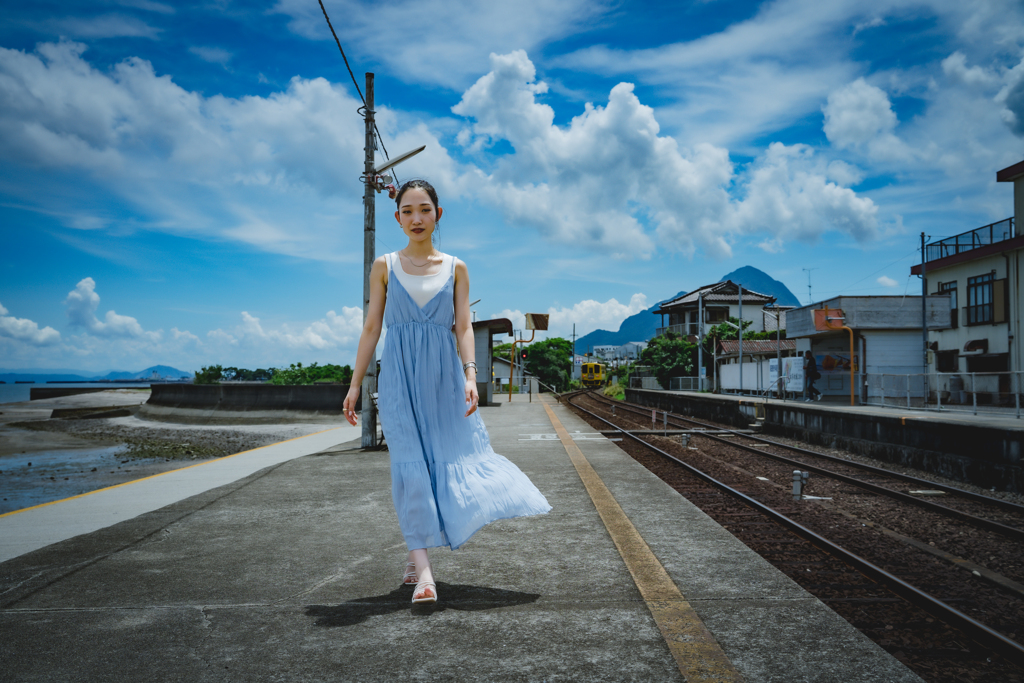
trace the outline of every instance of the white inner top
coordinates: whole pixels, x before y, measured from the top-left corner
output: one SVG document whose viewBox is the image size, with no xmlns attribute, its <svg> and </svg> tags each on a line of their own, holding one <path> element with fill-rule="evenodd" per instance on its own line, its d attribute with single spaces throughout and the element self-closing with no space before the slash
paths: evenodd
<svg viewBox="0 0 1024 683">
<path fill-rule="evenodd" d="M 445 284 L 451 272 L 451 263 L 452 255 L 442 254 L 441 267 L 437 273 L 429 275 L 415 275 L 407 273 L 402 265 L 402 259 L 398 252 L 391 253 L 392 271 L 419 307 L 425 306 L 441 289 Z"/>
</svg>

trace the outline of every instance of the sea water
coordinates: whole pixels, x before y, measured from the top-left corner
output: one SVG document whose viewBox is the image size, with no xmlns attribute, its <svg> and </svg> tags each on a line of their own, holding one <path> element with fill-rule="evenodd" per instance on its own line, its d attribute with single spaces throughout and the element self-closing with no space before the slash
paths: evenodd
<svg viewBox="0 0 1024 683">
<path fill-rule="evenodd" d="M 94 478 L 90 476 L 94 469 L 114 474 L 120 466 L 119 457 L 127 446 L 119 446 L 24 453 L 0 457 L 0 514 L 82 494 L 97 488 Z"/>
<path fill-rule="evenodd" d="M 0 404 L 29 401 L 31 388 L 36 387 L 58 388 L 73 387 L 80 387 L 110 389 L 131 388 L 148 388 L 151 384 L 147 382 L 132 383 L 128 382 L 119 382 L 115 383 L 44 383 L 22 384 L 0 384 Z"/>
</svg>

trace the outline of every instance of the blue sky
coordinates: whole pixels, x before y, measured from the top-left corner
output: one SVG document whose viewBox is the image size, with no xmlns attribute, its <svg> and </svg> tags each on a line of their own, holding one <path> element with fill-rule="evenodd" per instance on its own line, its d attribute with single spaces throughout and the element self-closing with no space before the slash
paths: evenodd
<svg viewBox="0 0 1024 683">
<path fill-rule="evenodd" d="M 1012 187 L 994 182 L 996 171 L 1024 159 L 1024 7 L 1012 1 L 821 0 L 636 2 L 522 0 L 516 3 L 324 1 L 361 86 L 364 71 L 375 71 L 379 128 L 392 155 L 426 143 L 427 151 L 399 168 L 399 177 L 423 176 L 435 182 L 444 208 L 440 247 L 468 262 L 479 318 L 551 312 L 552 335 L 606 328 L 668 296 L 712 282 L 743 264 L 761 268 L 806 301 L 809 267 L 815 300 L 838 294 L 901 294 L 921 286 L 908 278 L 922 231 L 938 239 L 1011 216 Z M 73 367 L 85 370 L 138 369 L 161 362 L 191 371 L 212 363 L 263 368 L 296 361 L 352 363 L 361 322 L 362 130 L 358 99 L 316 0 L 175 2 L 110 0 L 24 3 L 5 7 L 0 45 L 0 368 Z M 377 254 L 405 246 L 389 199 L 378 196 Z"/>
</svg>

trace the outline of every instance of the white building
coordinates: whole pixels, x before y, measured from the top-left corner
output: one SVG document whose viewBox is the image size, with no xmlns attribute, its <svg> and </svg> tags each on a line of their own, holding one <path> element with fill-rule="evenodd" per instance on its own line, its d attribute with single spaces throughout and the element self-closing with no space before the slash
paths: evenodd
<svg viewBox="0 0 1024 683">
<path fill-rule="evenodd" d="M 884 391 L 905 400 L 908 391 L 911 402 L 921 405 L 924 389 L 924 339 L 922 333 L 922 296 L 842 296 L 789 311 L 787 337 L 796 341 L 796 354 L 811 350 L 822 376 L 814 385 L 825 396 L 846 402 L 851 394 L 851 369 L 855 402 L 879 402 Z M 926 315 L 928 328 L 933 332 L 949 327 L 949 298 L 945 296 L 927 297 Z M 900 384 L 883 385 L 883 376 L 900 377 Z"/>
<path fill-rule="evenodd" d="M 664 303 L 653 313 L 662 315 L 662 326 L 657 329 L 657 335 L 661 336 L 667 331 L 696 340 L 699 334 L 699 317 L 702 312 L 705 325 L 703 333 L 707 334 L 707 327 L 728 321 L 730 317 L 740 319 L 741 302 L 739 285 L 728 280 L 699 288 L 673 300 Z M 759 332 L 776 328 L 775 317 L 764 314 L 766 310 L 774 314 L 774 297 L 743 288 L 742 293 L 743 320 L 752 322 L 746 331 Z"/>
<path fill-rule="evenodd" d="M 949 296 L 949 328 L 930 332 L 929 341 L 935 351 L 931 371 L 943 373 L 1003 372 L 1024 370 L 1024 355 L 1021 348 L 1020 323 L 1022 314 L 1021 253 L 1024 248 L 1024 237 L 1017 236 L 1015 216 L 1001 221 L 926 245 L 924 271 L 928 293 Z M 1024 161 L 997 172 L 997 182 L 1014 182 L 1014 215 L 1024 211 Z M 1000 393 L 1009 392 L 1009 376 L 1004 376 Z M 921 275 L 922 267 L 919 263 L 910 270 L 912 274 Z"/>
<path fill-rule="evenodd" d="M 624 344 L 616 348 L 615 354 L 615 358 L 625 360 L 634 361 L 638 359 L 643 350 L 647 348 L 648 344 L 646 341 L 632 341 Z"/>
</svg>

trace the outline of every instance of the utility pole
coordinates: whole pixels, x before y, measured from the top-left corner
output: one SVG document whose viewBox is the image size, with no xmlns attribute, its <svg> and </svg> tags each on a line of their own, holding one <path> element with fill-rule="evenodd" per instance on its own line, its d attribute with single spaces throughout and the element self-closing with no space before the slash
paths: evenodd
<svg viewBox="0 0 1024 683">
<path fill-rule="evenodd" d="M 739 359 L 739 378 L 740 384 L 739 393 L 743 395 L 743 334 L 742 301 L 742 285 L 738 285 L 738 312 L 739 320 L 738 339 L 739 343 L 738 347 Z"/>
<path fill-rule="evenodd" d="M 928 341 L 927 318 L 927 282 L 925 270 L 926 262 L 926 236 L 923 231 L 920 236 L 921 242 L 922 259 L 921 264 L 922 298 L 922 324 L 923 346 L 923 381 L 926 381 L 928 373 Z M 925 396 L 926 401 L 928 396 Z"/>
<path fill-rule="evenodd" d="M 703 370 L 703 342 L 704 318 L 702 300 L 702 291 L 698 291 L 698 321 L 697 326 L 698 348 L 698 381 L 699 391 L 704 391 L 704 378 L 702 374 Z"/>
<path fill-rule="evenodd" d="M 375 147 L 374 128 L 374 74 L 368 71 L 365 75 L 365 96 L 364 119 L 365 126 L 364 159 L 364 267 L 363 290 L 363 318 L 364 326 L 369 311 L 370 295 L 370 273 L 375 257 L 375 192 L 374 153 Z M 371 393 L 376 393 L 376 353 L 375 348 L 371 353 L 370 361 L 361 386 L 362 405 L 361 416 L 362 422 L 361 445 L 363 449 L 376 447 L 376 418 Z"/>
<path fill-rule="evenodd" d="M 570 384 L 572 379 L 572 375 L 575 369 L 575 354 L 576 356 L 575 345 L 576 341 L 575 323 L 573 323 L 573 329 L 572 336 L 573 340 L 572 345 L 572 351 L 570 359 L 570 369 L 569 376 Z"/>
</svg>

